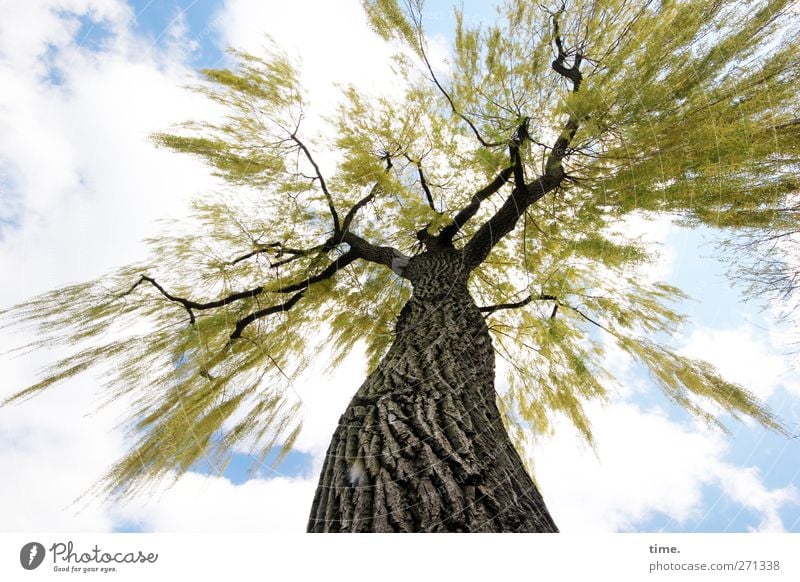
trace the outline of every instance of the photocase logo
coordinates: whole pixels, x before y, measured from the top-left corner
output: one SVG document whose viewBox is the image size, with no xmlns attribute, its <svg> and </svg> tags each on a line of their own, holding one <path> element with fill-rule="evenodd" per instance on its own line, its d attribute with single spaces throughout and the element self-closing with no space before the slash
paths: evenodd
<svg viewBox="0 0 800 582">
<path fill-rule="evenodd" d="M 20 562 L 23 568 L 27 570 L 33 570 L 40 566 L 45 557 L 45 548 L 41 543 L 35 542 L 29 542 L 23 546 L 20 552 Z"/>
</svg>

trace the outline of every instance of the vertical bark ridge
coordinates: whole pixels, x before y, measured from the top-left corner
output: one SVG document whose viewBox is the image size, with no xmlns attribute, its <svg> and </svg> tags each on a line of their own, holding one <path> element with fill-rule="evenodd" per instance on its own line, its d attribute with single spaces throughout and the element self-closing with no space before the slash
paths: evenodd
<svg viewBox="0 0 800 582">
<path fill-rule="evenodd" d="M 381 362 L 355 394 L 336 428 L 323 466 L 308 525 L 309 532 L 469 532 L 551 532 L 558 531 L 538 491 L 508 437 L 497 406 L 494 385 L 494 352 L 486 323 L 467 290 L 467 272 L 459 252 L 449 250 L 415 256 L 404 269 L 415 290 L 398 318 L 395 341 Z"/>
</svg>

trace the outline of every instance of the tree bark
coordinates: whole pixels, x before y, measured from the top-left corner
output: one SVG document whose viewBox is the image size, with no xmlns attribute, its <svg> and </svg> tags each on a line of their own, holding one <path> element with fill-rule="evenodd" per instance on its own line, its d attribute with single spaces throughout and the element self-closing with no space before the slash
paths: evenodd
<svg viewBox="0 0 800 582">
<path fill-rule="evenodd" d="M 414 291 L 397 320 L 395 341 L 377 368 L 361 386 L 343 414 L 329 446 L 312 506 L 308 532 L 558 532 L 538 491 L 511 442 L 500 418 L 494 386 L 494 350 L 485 320 L 467 290 L 468 269 L 457 250 L 424 253 L 411 259 L 402 274 L 412 282 Z"/>
</svg>

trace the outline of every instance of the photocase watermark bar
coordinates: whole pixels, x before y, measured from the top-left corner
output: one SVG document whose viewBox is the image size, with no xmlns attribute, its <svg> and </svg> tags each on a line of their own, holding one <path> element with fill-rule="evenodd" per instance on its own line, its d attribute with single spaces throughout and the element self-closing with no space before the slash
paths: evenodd
<svg viewBox="0 0 800 582">
<path fill-rule="evenodd" d="M 53 580 L 111 580 L 115 582 L 200 579 L 205 580 L 352 580 L 359 577 L 384 581 L 435 580 L 482 581 L 497 579 L 540 580 L 612 580 L 619 582 L 690 580 L 733 580 L 789 582 L 800 581 L 800 534 L 524 534 L 310 535 L 298 534 L 0 534 L 0 581 Z"/>
<path fill-rule="evenodd" d="M 78 546 L 71 540 L 53 542 L 47 550 L 41 542 L 36 541 L 26 542 L 19 551 L 19 564 L 25 570 L 35 570 L 41 567 L 45 570 L 50 570 L 55 573 L 110 573 L 117 572 L 119 565 L 134 565 L 155 564 L 160 556 L 155 552 L 147 552 L 140 550 L 119 550 L 119 538 L 114 544 L 118 550 L 107 550 L 96 543 L 90 548 Z"/>
<path fill-rule="evenodd" d="M 50 547 L 50 551 L 54 564 L 58 562 L 72 564 L 72 563 L 81 564 L 91 563 L 104 564 L 115 563 L 119 564 L 126 563 L 155 563 L 158 559 L 158 554 L 151 552 L 146 554 L 140 550 L 136 552 L 118 552 L 110 553 L 102 550 L 97 544 L 88 551 L 80 552 L 76 552 L 72 540 L 65 543 L 59 542 L 55 543 Z"/>
</svg>

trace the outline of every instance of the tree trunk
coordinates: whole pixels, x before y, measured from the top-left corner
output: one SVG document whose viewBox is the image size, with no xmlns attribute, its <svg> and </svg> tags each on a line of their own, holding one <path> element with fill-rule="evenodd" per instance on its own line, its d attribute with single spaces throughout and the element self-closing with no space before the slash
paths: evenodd
<svg viewBox="0 0 800 582">
<path fill-rule="evenodd" d="M 449 250 L 415 256 L 402 272 L 412 283 L 414 292 L 398 318 L 395 341 L 377 368 L 361 386 L 343 414 L 329 446 L 312 506 L 308 532 L 557 532 L 541 496 L 524 467 L 505 430 L 496 403 L 494 384 L 494 352 L 486 323 L 467 290 L 467 272 L 457 251 Z"/>
</svg>

